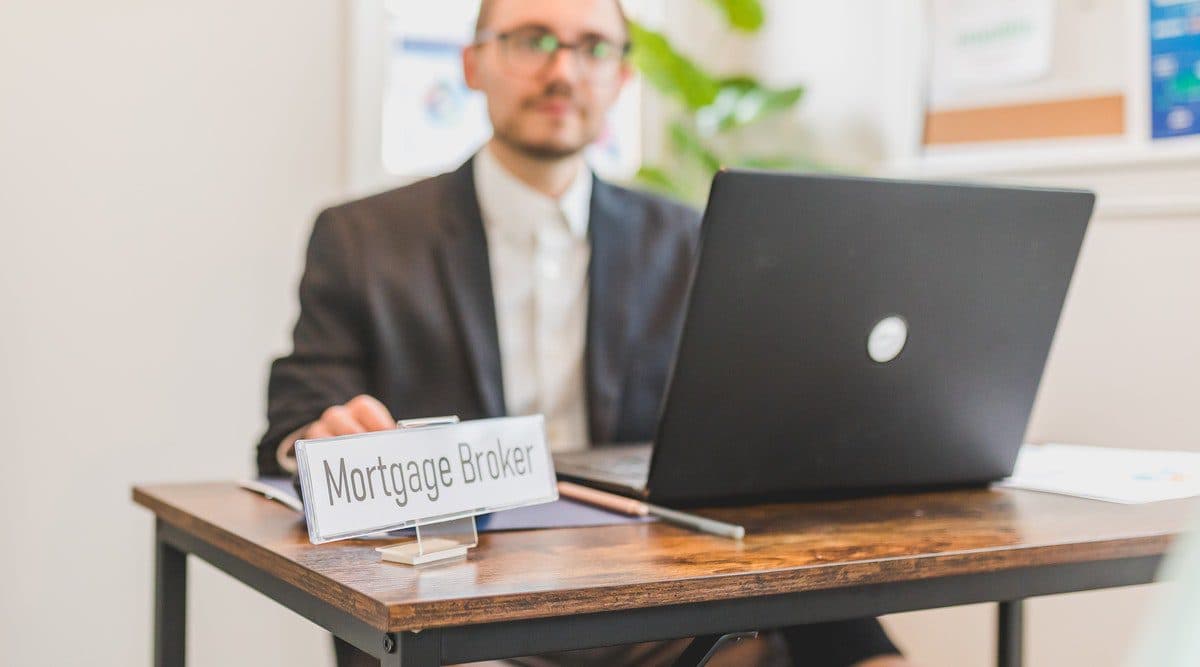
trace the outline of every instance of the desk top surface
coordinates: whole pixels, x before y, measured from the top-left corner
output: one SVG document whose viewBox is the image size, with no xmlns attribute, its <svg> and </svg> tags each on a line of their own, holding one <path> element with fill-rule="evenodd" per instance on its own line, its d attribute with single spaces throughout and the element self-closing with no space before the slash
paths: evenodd
<svg viewBox="0 0 1200 667">
<path fill-rule="evenodd" d="M 699 514 L 745 525 L 748 535 L 741 541 L 719 538 L 660 523 L 483 534 L 466 560 L 419 568 L 381 562 L 374 548 L 390 542 L 351 540 L 315 546 L 308 541 L 301 514 L 226 482 L 136 486 L 133 498 L 168 523 L 387 631 L 396 631 L 704 601 L 977 573 L 1001 569 L 1163 554 L 1173 536 L 1183 529 L 1192 506 L 1189 500 L 1140 505 L 1121 505 L 1015 490 L 970 490 L 833 501 L 697 510 Z"/>
</svg>

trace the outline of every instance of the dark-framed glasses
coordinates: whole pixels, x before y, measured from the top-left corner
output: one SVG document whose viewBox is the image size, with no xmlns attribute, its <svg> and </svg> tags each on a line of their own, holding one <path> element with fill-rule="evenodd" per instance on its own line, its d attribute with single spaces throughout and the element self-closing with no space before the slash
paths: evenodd
<svg viewBox="0 0 1200 667">
<path fill-rule="evenodd" d="M 552 32 L 541 27 L 523 27 L 504 32 L 481 31 L 473 42 L 478 46 L 493 41 L 498 42 L 504 66 L 520 76 L 532 76 L 550 65 L 560 50 L 568 50 L 573 53 L 580 72 L 586 77 L 598 79 L 611 78 L 619 72 L 621 64 L 630 50 L 630 43 L 616 42 L 597 35 L 587 36 L 574 43 L 565 42 Z"/>
</svg>

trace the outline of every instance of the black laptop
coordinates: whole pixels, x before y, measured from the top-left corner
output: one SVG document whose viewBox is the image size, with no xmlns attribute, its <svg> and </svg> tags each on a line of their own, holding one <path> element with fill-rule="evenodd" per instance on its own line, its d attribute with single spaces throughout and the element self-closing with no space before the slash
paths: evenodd
<svg viewBox="0 0 1200 667">
<path fill-rule="evenodd" d="M 702 245 L 680 343 L 653 445 L 608 446 L 554 457 L 559 477 L 658 502 L 677 504 L 840 495 L 983 484 L 1009 475 L 1014 466 L 1094 202 L 1090 192 L 736 171 L 716 175 L 702 226 Z"/>
</svg>

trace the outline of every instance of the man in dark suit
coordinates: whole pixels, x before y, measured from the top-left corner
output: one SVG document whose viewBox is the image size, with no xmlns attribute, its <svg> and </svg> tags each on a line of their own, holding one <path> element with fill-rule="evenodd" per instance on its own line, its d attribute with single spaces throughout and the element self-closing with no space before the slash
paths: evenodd
<svg viewBox="0 0 1200 667">
<path fill-rule="evenodd" d="M 467 83 L 485 94 L 495 135 L 481 151 L 456 171 L 324 211 L 315 223 L 300 289 L 301 313 L 294 334 L 294 351 L 273 364 L 269 383 L 268 428 L 258 447 L 258 466 L 263 475 L 294 471 L 293 441 L 393 428 L 396 419 L 451 414 L 467 419 L 542 412 L 546 418 L 548 442 L 556 451 L 651 438 L 682 321 L 684 300 L 698 241 L 698 215 L 686 207 L 597 180 L 583 162 L 582 150 L 600 134 L 606 113 L 630 74 L 626 59 L 628 32 L 615 0 L 487 0 L 482 5 L 475 42 L 462 52 Z M 905 665 L 874 619 L 784 630 L 791 652 L 811 665 Z M 671 658 L 670 651 L 644 645 L 538 658 L 556 664 L 654 664 Z M 339 665 L 358 664 L 368 657 L 339 642 Z M 746 664 L 743 657 L 726 657 L 726 664 Z"/>
</svg>

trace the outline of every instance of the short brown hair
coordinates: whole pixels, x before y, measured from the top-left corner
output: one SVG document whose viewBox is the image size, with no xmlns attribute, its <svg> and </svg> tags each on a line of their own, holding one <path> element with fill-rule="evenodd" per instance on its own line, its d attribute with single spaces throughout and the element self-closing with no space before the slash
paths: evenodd
<svg viewBox="0 0 1200 667">
<path fill-rule="evenodd" d="M 493 5 L 497 0 L 481 0 L 480 7 L 474 31 L 476 37 L 486 29 L 487 22 Z M 620 0 L 613 0 L 616 6 L 622 23 L 628 35 L 628 20 Z"/>
</svg>

